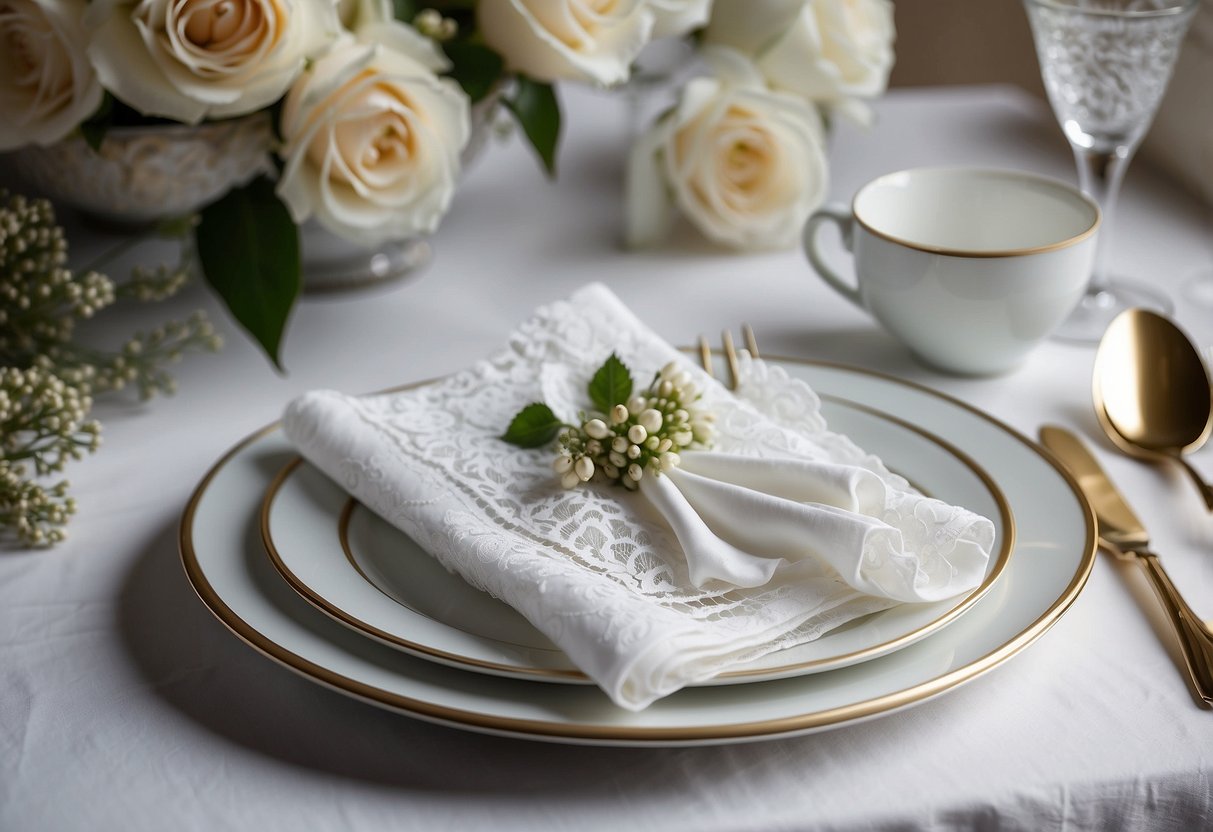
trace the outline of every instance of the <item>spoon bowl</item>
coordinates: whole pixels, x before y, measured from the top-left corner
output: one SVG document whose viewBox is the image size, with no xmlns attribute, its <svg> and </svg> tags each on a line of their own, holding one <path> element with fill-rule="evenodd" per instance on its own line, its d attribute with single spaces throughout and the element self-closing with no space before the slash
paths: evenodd
<svg viewBox="0 0 1213 832">
<path fill-rule="evenodd" d="M 1097 418 L 1111 441 L 1128 454 L 1151 461 L 1172 460 L 1180 464 L 1197 485 L 1208 508 L 1213 512 L 1213 489 L 1183 457 L 1203 446 L 1213 430 L 1213 405 L 1209 373 L 1193 343 L 1168 318 L 1137 307 L 1121 313 L 1106 330 L 1097 352 L 1093 378 L 1093 395 Z"/>
</svg>

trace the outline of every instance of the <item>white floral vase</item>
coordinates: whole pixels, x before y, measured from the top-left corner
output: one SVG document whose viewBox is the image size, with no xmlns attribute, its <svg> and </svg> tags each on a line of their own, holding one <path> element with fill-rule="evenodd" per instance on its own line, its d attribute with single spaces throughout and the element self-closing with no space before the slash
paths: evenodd
<svg viewBox="0 0 1213 832">
<path fill-rule="evenodd" d="M 109 129 L 99 149 L 94 151 L 79 135 L 46 147 L 29 146 L 7 155 L 9 172 L 24 188 L 79 211 L 89 221 L 106 228 L 130 232 L 162 220 L 180 218 L 196 212 L 228 191 L 274 169 L 271 154 L 274 138 L 269 113 L 260 112 L 242 118 L 191 125 L 168 124 Z M 431 247 L 426 236 L 388 242 L 370 247 L 343 239 L 313 220 L 300 227 L 303 290 L 310 293 L 341 291 L 399 279 L 420 269 L 431 259 Z M 494 94 L 472 108 L 473 135 L 462 155 L 465 168 L 478 156 L 492 130 L 498 96 Z"/>
<path fill-rule="evenodd" d="M 268 114 L 260 113 L 244 118 L 193 125 L 170 124 L 138 127 L 111 128 L 95 151 L 78 135 L 48 146 L 27 146 L 10 155 L 13 174 L 33 191 L 81 212 L 88 219 L 109 227 L 133 229 L 161 220 L 183 217 L 195 212 L 233 188 L 271 170 L 272 127 Z"/>
</svg>

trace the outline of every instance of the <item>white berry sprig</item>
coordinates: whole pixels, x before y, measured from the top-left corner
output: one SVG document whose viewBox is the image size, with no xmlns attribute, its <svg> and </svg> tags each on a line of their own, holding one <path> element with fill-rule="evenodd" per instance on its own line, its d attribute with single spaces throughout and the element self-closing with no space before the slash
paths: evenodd
<svg viewBox="0 0 1213 832">
<path fill-rule="evenodd" d="M 76 509 L 66 480 L 57 478 L 71 462 L 97 450 L 100 439 L 100 424 L 87 418 L 94 395 L 136 388 L 142 398 L 173 391 L 175 385 L 168 368 L 190 350 L 217 350 L 221 341 L 202 312 L 181 321 L 170 321 L 146 333 L 136 333 L 116 348 L 78 340 L 76 328 L 125 298 L 149 303 L 173 297 L 190 279 L 195 257 L 188 239 L 193 232 L 189 221 L 163 226 L 159 232 L 182 240 L 181 257 L 177 265 L 134 269 L 129 280 L 117 282 L 91 268 L 77 272 L 68 268 L 67 238 L 48 200 L 26 198 L 0 190 L 0 546 L 46 547 L 65 539 L 65 525 Z M 142 239 L 134 236 L 113 253 Z"/>
<path fill-rule="evenodd" d="M 613 353 L 590 381 L 587 389 L 595 410 L 581 413 L 578 426 L 561 422 L 546 404 L 536 403 L 527 406 L 512 420 L 503 440 L 525 447 L 540 447 L 556 440 L 558 451 L 552 466 L 564 487 L 573 488 L 584 482 L 611 482 L 635 490 L 646 474 L 656 476 L 680 464 L 682 451 L 709 446 L 714 434 L 714 415 L 698 406 L 701 395 L 690 375 L 671 362 L 656 374 L 648 387 L 636 394 L 629 369 Z"/>
<path fill-rule="evenodd" d="M 100 442 L 100 428 L 97 422 L 87 418 L 92 402 L 86 390 L 66 382 L 41 365 L 24 369 L 0 367 L 0 542 L 13 542 L 25 546 L 48 546 L 65 539 L 63 527 L 75 509 L 75 502 L 67 495 L 68 481 L 46 484 L 35 479 L 64 471 L 66 464 L 96 450 Z"/>
<path fill-rule="evenodd" d="M 170 321 L 146 333 L 137 332 L 117 348 L 102 348 L 76 339 L 77 326 L 124 299 L 155 303 L 174 296 L 188 282 L 194 261 L 191 244 L 186 242 L 193 229 L 187 222 L 164 226 L 164 232 L 183 241 L 179 263 L 154 269 L 136 267 L 128 280 L 117 282 L 91 268 L 77 273 L 67 267 L 68 254 L 65 230 L 57 224 L 52 204 L 43 199 L 30 199 L 0 190 L 0 366 L 27 368 L 40 363 L 65 381 L 86 385 L 91 392 L 102 393 L 135 388 L 143 399 L 174 391 L 176 385 L 167 369 L 192 350 L 216 351 L 222 342 L 202 311 L 180 321 Z"/>
</svg>

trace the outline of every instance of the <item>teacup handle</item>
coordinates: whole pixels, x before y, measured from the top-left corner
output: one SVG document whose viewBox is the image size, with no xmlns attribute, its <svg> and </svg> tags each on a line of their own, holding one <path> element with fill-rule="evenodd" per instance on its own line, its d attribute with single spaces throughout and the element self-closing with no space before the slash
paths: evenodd
<svg viewBox="0 0 1213 832">
<path fill-rule="evenodd" d="M 853 215 L 847 207 L 838 204 L 824 206 L 813 213 L 809 218 L 804 228 L 802 240 L 804 251 L 813 268 L 823 280 L 844 297 L 863 309 L 863 303 L 857 286 L 852 286 L 835 272 L 824 260 L 818 250 L 817 241 L 819 228 L 826 222 L 835 222 L 839 227 L 846 250 L 853 252 Z"/>
</svg>

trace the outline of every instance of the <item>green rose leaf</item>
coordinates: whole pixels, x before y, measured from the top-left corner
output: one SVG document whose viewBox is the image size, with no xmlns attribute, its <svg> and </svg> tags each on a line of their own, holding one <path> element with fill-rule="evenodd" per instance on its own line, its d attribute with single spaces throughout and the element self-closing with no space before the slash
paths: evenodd
<svg viewBox="0 0 1213 832">
<path fill-rule="evenodd" d="M 505 105 L 513 114 L 540 158 L 549 176 L 555 177 L 556 172 L 556 154 L 561 125 L 561 116 L 558 102 L 552 85 L 536 81 L 518 74 L 516 90 L 513 97 L 505 100 Z"/>
<path fill-rule="evenodd" d="M 274 191 L 274 185 L 267 177 L 259 177 L 244 187 L 234 190 L 202 210 L 195 237 L 204 278 L 221 298 L 235 319 L 259 344 L 281 372 L 279 349 L 287 321 L 300 290 L 301 272 L 298 230 L 285 206 Z"/>
<path fill-rule="evenodd" d="M 612 353 L 603 365 L 595 374 L 589 383 L 588 390 L 591 401 L 598 410 L 605 414 L 616 404 L 625 404 L 632 393 L 634 385 L 630 372 L 616 354 Z"/>
<path fill-rule="evenodd" d="M 450 42 L 442 44 L 443 49 L 453 66 L 448 75 L 458 83 L 473 102 L 481 101 L 487 96 L 499 79 L 504 69 L 504 61 L 500 55 L 488 47 L 480 44 L 468 42 Z"/>
<path fill-rule="evenodd" d="M 414 19 L 420 11 L 424 8 L 424 4 L 418 0 L 392 0 L 391 4 L 393 15 L 395 19 L 404 23 L 411 25 Z"/>
<path fill-rule="evenodd" d="M 540 403 L 533 403 L 523 408 L 512 420 L 506 432 L 501 438 L 505 441 L 524 448 L 540 447 L 549 443 L 554 439 L 564 425 L 547 405 Z"/>
<path fill-rule="evenodd" d="M 114 99 L 110 93 L 105 92 L 97 109 L 89 118 L 80 124 L 81 134 L 90 148 L 94 151 L 99 151 L 106 134 L 111 126 L 114 118 Z"/>
</svg>

